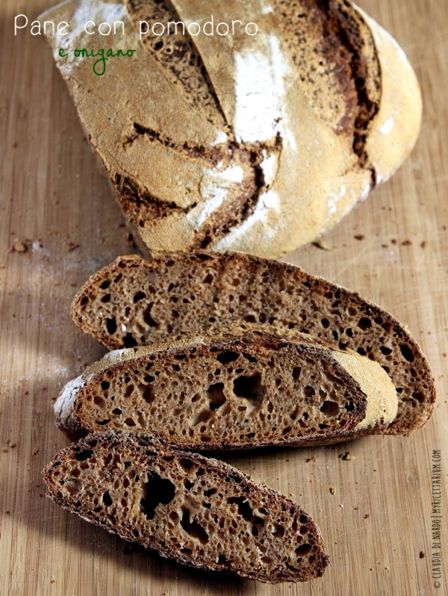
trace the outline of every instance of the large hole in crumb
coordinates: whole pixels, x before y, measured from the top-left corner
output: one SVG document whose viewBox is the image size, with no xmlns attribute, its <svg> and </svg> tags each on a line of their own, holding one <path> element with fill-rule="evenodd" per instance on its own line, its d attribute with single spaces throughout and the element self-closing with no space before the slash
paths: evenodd
<svg viewBox="0 0 448 596">
<path fill-rule="evenodd" d="M 133 384 L 129 384 L 126 388 L 124 392 L 124 396 L 125 398 L 129 398 L 132 394 L 134 391 L 134 386 Z"/>
<path fill-rule="evenodd" d="M 233 383 L 233 389 L 236 396 L 239 397 L 251 400 L 261 400 L 264 395 L 264 388 L 261 382 L 261 373 L 256 373 L 249 376 L 243 375 L 236 378 Z"/>
<path fill-rule="evenodd" d="M 140 384 L 139 386 L 139 390 L 141 395 L 145 402 L 149 403 L 153 402 L 155 398 L 155 394 L 153 388 L 151 384 Z"/>
<path fill-rule="evenodd" d="M 223 364 L 227 364 L 233 362 L 238 359 L 239 355 L 238 353 L 229 351 L 227 352 L 223 352 L 217 355 L 217 360 Z"/>
<path fill-rule="evenodd" d="M 114 318 L 110 318 L 106 319 L 106 328 L 109 334 L 112 335 L 116 333 L 117 327 L 116 319 L 113 317 Z"/>
<path fill-rule="evenodd" d="M 134 337 L 131 333 L 127 333 L 123 338 L 123 343 L 124 347 L 129 348 L 137 346 L 137 342 Z"/>
<path fill-rule="evenodd" d="M 199 540 L 200 544 L 205 544 L 209 541 L 209 537 L 206 531 L 198 522 L 194 520 L 192 521 L 190 517 L 190 513 L 188 509 L 183 509 L 182 514 L 181 525 L 185 532 L 190 535 L 194 539 Z"/>
<path fill-rule="evenodd" d="M 337 402 L 331 401 L 327 400 L 329 401 L 324 401 L 320 409 L 323 414 L 327 416 L 332 417 L 337 416 L 339 412 L 339 405 Z"/>
<path fill-rule="evenodd" d="M 400 349 L 401 353 L 405 359 L 409 362 L 413 362 L 414 360 L 414 354 L 412 350 L 409 345 L 405 344 L 400 344 Z"/>
<path fill-rule="evenodd" d="M 111 497 L 109 491 L 105 491 L 102 498 L 103 502 L 106 507 L 108 507 L 113 504 L 111 503 L 113 502 Z"/>
<path fill-rule="evenodd" d="M 146 298 L 146 294 L 144 292 L 140 291 L 137 291 L 133 298 L 134 303 L 137 303 L 145 298 Z"/>
<path fill-rule="evenodd" d="M 209 402 L 209 406 L 211 410 L 216 410 L 220 408 L 224 404 L 226 400 L 224 393 L 224 383 L 217 383 L 209 386 L 207 390 L 207 395 Z"/>
<path fill-rule="evenodd" d="M 154 303 L 150 303 L 147 308 L 143 311 L 143 318 L 146 324 L 151 327 L 155 327 L 155 328 L 159 327 L 159 323 L 153 318 L 151 313 Z"/>
<path fill-rule="evenodd" d="M 366 330 L 372 327 L 372 323 L 371 319 L 366 317 L 362 317 L 359 321 L 358 323 L 358 327 L 362 330 Z"/>
<path fill-rule="evenodd" d="M 93 452 L 92 450 L 84 450 L 74 454 L 75 459 L 78 461 L 84 461 L 88 459 L 92 456 Z"/>
<path fill-rule="evenodd" d="M 294 380 L 298 380 L 301 374 L 301 368 L 299 367 L 294 367 L 292 371 L 292 376 Z"/>
<path fill-rule="evenodd" d="M 257 321 L 256 317 L 254 315 L 250 314 L 243 316 L 243 320 L 250 323 L 256 323 Z"/>
<path fill-rule="evenodd" d="M 154 472 L 149 475 L 148 479 L 143 488 L 143 496 L 140 503 L 141 508 L 143 512 L 148 519 L 153 519 L 155 515 L 155 510 L 157 506 L 161 504 L 165 505 L 170 503 L 173 499 L 175 495 L 175 485 L 170 480 L 163 478 Z"/>
<path fill-rule="evenodd" d="M 248 353 L 243 353 L 243 357 L 247 360 L 252 363 L 257 363 L 257 358 L 254 356 Z"/>
<path fill-rule="evenodd" d="M 238 509 L 238 514 L 242 516 L 246 521 L 252 521 L 253 516 L 253 512 L 251 507 L 249 503 L 245 497 L 231 497 L 226 500 L 230 504 L 236 504 Z"/>
<path fill-rule="evenodd" d="M 272 533 L 274 537 L 278 537 L 280 538 L 284 536 L 285 532 L 285 527 L 280 524 L 275 524 L 274 528 L 272 532 Z"/>
<path fill-rule="evenodd" d="M 217 493 L 217 489 L 215 488 L 209 488 L 211 489 L 204 490 L 204 496 L 209 497 Z"/>
<path fill-rule="evenodd" d="M 311 551 L 312 547 L 312 545 L 308 543 L 305 543 L 296 548 L 296 555 L 300 557 L 308 555 Z"/>
<path fill-rule="evenodd" d="M 425 401 L 425 396 L 422 392 L 418 391 L 417 391 L 413 393 L 413 398 L 419 402 L 420 403 L 424 403 Z"/>
<path fill-rule="evenodd" d="M 190 471 L 194 466 L 192 460 L 184 458 L 183 458 L 179 460 L 179 463 L 184 470 L 186 471 Z"/>
</svg>

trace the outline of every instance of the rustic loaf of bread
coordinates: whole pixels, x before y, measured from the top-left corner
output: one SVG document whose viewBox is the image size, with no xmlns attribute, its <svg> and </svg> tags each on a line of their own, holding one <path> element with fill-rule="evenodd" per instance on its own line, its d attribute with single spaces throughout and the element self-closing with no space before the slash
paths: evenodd
<svg viewBox="0 0 448 596">
<path fill-rule="evenodd" d="M 67 384 L 55 404 L 58 425 L 71 436 L 78 436 L 92 431 L 119 430 L 142 431 L 182 448 L 197 450 L 232 448 L 252 448 L 270 445 L 319 445 L 346 441 L 356 437 L 360 431 L 384 428 L 396 417 L 398 401 L 395 389 L 389 377 L 379 364 L 357 354 L 332 350 L 311 341 L 309 336 L 285 339 L 257 328 L 221 332 L 216 329 L 207 337 L 186 338 L 182 341 L 141 348 L 112 351 L 101 361 L 90 367 L 78 378 Z"/>
<path fill-rule="evenodd" d="M 68 0 L 45 14 L 45 19 L 72 23 L 71 35 L 63 38 L 49 34 L 56 61 L 72 95 L 83 126 L 112 183 L 129 224 L 152 251 L 201 249 L 234 250 L 266 256 L 278 256 L 315 239 L 335 224 L 378 183 L 388 178 L 407 157 L 417 138 L 421 117 L 421 97 L 414 71 L 394 39 L 350 1 L 270 0 L 251 2 L 232 0 L 211 3 L 207 0 Z M 80 48 L 95 52 L 106 44 L 111 48 L 137 50 L 133 59 L 109 59 L 105 75 L 99 80 L 92 71 L 92 60 L 75 58 L 74 51 Z M 233 35 L 189 34 L 187 27 L 209 21 L 212 14 L 215 23 L 238 21 L 257 24 L 258 34 L 249 36 L 244 27 L 237 27 Z M 83 24 L 88 19 L 98 22 L 122 20 L 126 29 L 108 37 L 86 33 Z M 147 22 L 148 34 L 140 40 L 137 30 L 141 21 Z M 185 26 L 169 29 L 168 22 L 178 22 Z M 59 56 L 61 45 L 69 57 Z"/>
<path fill-rule="evenodd" d="M 148 261 L 136 256 L 121 257 L 91 277 L 75 297 L 72 308 L 72 316 L 75 323 L 109 349 L 146 345 L 189 334 L 202 334 L 211 326 L 247 322 L 267 324 L 281 335 L 288 330 L 310 334 L 313 340 L 323 342 L 337 350 L 350 350 L 378 362 L 391 378 L 399 397 L 398 411 L 394 421 L 382 433 L 407 434 L 427 421 L 433 410 L 435 398 L 434 382 L 428 362 L 417 344 L 406 329 L 391 315 L 358 295 L 325 280 L 311 275 L 292 265 L 237 253 L 209 253 L 169 254 Z"/>
<path fill-rule="evenodd" d="M 230 571 L 244 577 L 272 583 L 309 580 L 322 575 L 328 562 L 319 530 L 309 515 L 287 498 L 264 486 L 258 485 L 236 469 L 226 463 L 171 448 L 138 433 L 109 432 L 89 435 L 78 443 L 60 451 L 44 471 L 48 497 L 66 509 L 122 538 L 157 550 L 161 556 L 172 558 L 181 563 L 204 569 Z"/>
</svg>

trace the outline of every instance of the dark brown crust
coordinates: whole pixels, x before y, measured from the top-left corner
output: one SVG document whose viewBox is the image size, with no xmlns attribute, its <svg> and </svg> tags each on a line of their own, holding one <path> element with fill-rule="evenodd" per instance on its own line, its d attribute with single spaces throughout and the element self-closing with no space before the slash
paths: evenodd
<svg viewBox="0 0 448 596">
<path fill-rule="evenodd" d="M 299 438 L 281 434 L 275 435 L 264 441 L 249 439 L 228 442 L 224 441 L 198 441 L 177 443 L 174 438 L 164 434 L 164 428 L 158 429 L 153 427 L 146 429 L 137 429 L 138 432 L 144 432 L 180 449 L 203 451 L 209 451 L 251 449 L 273 446 L 309 446 L 343 442 L 350 440 L 359 433 L 354 429 L 366 416 L 367 398 L 358 383 L 334 358 L 329 350 L 315 345 L 302 343 L 299 347 L 316 362 L 316 366 L 328 367 L 332 375 L 342 381 L 345 387 L 351 390 L 353 398 L 353 410 L 346 413 L 347 421 L 344 428 L 306 435 Z M 213 350 L 226 351 L 246 351 L 255 354 L 260 351 L 260 347 L 276 352 L 281 348 L 295 349 L 299 345 L 265 333 L 259 333 L 253 338 L 250 333 L 237 338 L 222 340 L 212 340 L 206 345 L 194 346 L 198 352 L 207 355 Z M 89 387 L 97 387 L 104 378 L 104 372 L 100 372 L 93 377 L 79 393 L 73 405 L 72 413 L 66 424 L 57 416 L 57 425 L 72 438 L 77 438 L 92 432 L 101 432 L 101 428 L 93 424 L 81 407 Z M 118 375 L 130 367 L 143 368 L 149 356 L 141 356 L 133 360 L 114 364 L 107 369 L 109 379 L 111 370 Z M 193 346 L 166 349 L 160 356 L 161 359 L 172 354 L 181 354 Z M 368 430 L 368 434 L 374 432 L 373 428 Z M 252 430 L 246 427 L 245 431 Z"/>
<path fill-rule="evenodd" d="M 187 268 L 191 265 L 207 263 L 207 267 L 213 267 L 218 271 L 224 271 L 228 262 L 238 263 L 242 271 L 267 271 L 271 279 L 287 279 L 293 284 L 298 296 L 303 295 L 308 302 L 316 297 L 323 299 L 326 293 L 334 294 L 339 302 L 349 307 L 357 307 L 361 313 L 369 313 L 369 317 L 381 319 L 391 341 L 398 346 L 406 344 L 412 352 L 412 367 L 417 372 L 412 376 L 413 388 L 406 394 L 401 389 L 399 408 L 399 412 L 394 422 L 386 429 L 377 430 L 382 434 L 408 434 L 425 423 L 431 417 L 436 397 L 434 380 L 428 363 L 419 346 L 404 327 L 391 315 L 359 295 L 325 280 L 308 274 L 299 268 L 291 265 L 238 253 L 195 253 L 183 254 L 175 253 L 158 257 L 150 261 L 145 261 L 137 256 L 121 257 L 114 262 L 91 277 L 75 297 L 72 307 L 72 316 L 74 321 L 84 332 L 89 334 L 109 349 L 124 347 L 120 339 L 105 335 L 94 320 L 84 315 L 82 300 L 98 291 L 100 282 L 114 273 L 141 268 L 142 280 L 151 270 L 157 275 L 157 270 L 170 261 Z M 338 349 L 356 349 L 356 345 L 348 343 L 343 346 L 333 339 L 331 326 L 327 331 L 319 329 L 320 336 L 313 335 L 313 339 L 324 342 Z M 392 380 L 411 366 L 403 356 L 402 365 L 398 369 L 389 371 Z M 400 416 L 400 403 L 413 402 L 412 410 L 408 410 L 405 416 Z M 299 311 L 296 325 L 297 330 L 307 333 L 307 329 L 300 329 Z M 318 312 L 318 318 L 327 316 L 327 312 Z M 380 354 L 375 358 L 382 364 Z M 152 341 L 156 342 L 159 338 L 155 335 Z M 220 321 L 224 324 L 230 321 Z"/>
<path fill-rule="evenodd" d="M 270 583 L 275 583 L 283 581 L 304 581 L 321 576 L 324 572 L 329 560 L 324 551 L 323 541 L 319 530 L 307 513 L 289 499 L 266 486 L 257 484 L 246 475 L 228 464 L 193 453 L 176 449 L 160 441 L 152 439 L 145 435 L 134 433 L 116 432 L 112 431 L 105 433 L 93 433 L 82 439 L 75 445 L 62 449 L 46 467 L 43 471 L 43 477 L 47 489 L 46 496 L 65 509 L 80 516 L 87 521 L 121 537 L 125 540 L 132 542 L 136 542 L 132 536 L 100 522 L 96 519 L 94 514 L 81 513 L 82 505 L 76 506 L 68 503 L 60 496 L 52 479 L 52 474 L 54 467 L 72 457 L 73 449 L 88 449 L 92 447 L 92 442 L 106 444 L 110 443 L 121 444 L 123 448 L 130 447 L 154 448 L 158 455 L 180 458 L 185 456 L 199 463 L 207 470 L 214 469 L 226 473 L 233 481 L 237 480 L 238 484 L 256 492 L 262 492 L 269 496 L 270 500 L 283 503 L 290 509 L 294 508 L 299 515 L 304 514 L 309 518 L 309 524 L 313 537 L 313 543 L 319 546 L 320 560 L 317 561 L 314 575 L 310 577 L 296 577 L 292 576 L 284 577 L 280 574 L 276 577 L 257 576 L 245 569 L 227 569 L 227 571 L 234 573 L 244 578 Z M 158 551 L 161 557 L 173 559 L 179 563 L 192 567 L 214 571 L 223 571 L 223 566 L 204 566 L 178 552 L 168 549 Z M 144 541 L 137 542 L 147 548 L 152 548 L 151 544 Z"/>
<path fill-rule="evenodd" d="M 378 111 L 381 98 L 381 67 L 374 39 L 369 26 L 359 11 L 347 0 L 274 0 L 274 11 L 285 32 L 286 44 L 300 74 L 300 80 L 311 86 L 313 90 L 309 99 L 316 112 L 331 124 L 337 134 L 343 134 L 352 139 L 353 152 L 357 155 L 360 167 L 371 170 L 373 183 L 375 183 L 375 173 L 365 148 L 369 129 Z M 326 106 L 328 114 L 323 115 L 319 109 L 318 96 L 324 96 L 326 101 L 338 102 L 341 97 L 345 108 L 343 116 L 336 123 L 331 109 Z M 302 52 L 304 47 L 313 46 L 314 60 L 309 64 Z M 328 85 L 329 80 L 333 81 L 335 89 Z"/>
</svg>

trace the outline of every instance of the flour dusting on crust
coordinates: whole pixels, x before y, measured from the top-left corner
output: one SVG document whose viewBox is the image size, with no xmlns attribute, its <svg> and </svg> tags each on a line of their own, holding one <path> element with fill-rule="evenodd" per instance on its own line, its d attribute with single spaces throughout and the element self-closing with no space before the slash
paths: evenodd
<svg viewBox="0 0 448 596">
<path fill-rule="evenodd" d="M 66 426 L 72 412 L 73 405 L 79 392 L 85 385 L 85 381 L 82 375 L 67 383 L 64 387 L 61 393 L 54 404 L 54 412 L 58 420 L 62 426 Z"/>
<path fill-rule="evenodd" d="M 86 34 L 85 27 L 88 21 L 93 21 L 97 24 L 104 22 L 111 24 L 118 21 L 122 21 L 127 17 L 126 9 L 123 3 L 111 3 L 98 0 L 81 0 L 69 21 L 70 27 L 70 33 L 66 35 L 55 34 L 54 57 L 62 74 L 67 77 L 72 75 L 81 61 L 73 55 L 74 49 L 83 47 L 83 39 L 87 38 L 90 40 L 93 36 Z M 60 48 L 69 54 L 67 58 L 60 58 L 59 53 Z M 59 6 L 63 7 L 67 3 L 63 3 Z"/>
<path fill-rule="evenodd" d="M 267 41 L 267 49 L 264 53 L 260 49 L 255 50 L 249 47 L 235 53 L 234 57 L 235 71 L 235 113 L 233 126 L 237 140 L 247 142 L 260 142 L 272 140 L 279 134 L 288 138 L 292 146 L 296 148 L 296 142 L 286 123 L 285 105 L 286 91 L 286 78 L 291 75 L 287 58 L 282 52 L 278 38 L 274 35 L 269 35 Z"/>
<path fill-rule="evenodd" d="M 277 192 L 273 190 L 269 190 L 262 194 L 252 215 L 246 219 L 243 223 L 236 227 L 225 237 L 216 244 L 216 250 L 222 251 L 231 249 L 234 243 L 245 235 L 247 231 L 257 224 L 262 224 L 268 220 L 272 220 L 273 212 L 280 213 L 280 198 Z M 263 230 L 264 234 L 274 233 L 276 228 L 266 226 Z"/>
</svg>

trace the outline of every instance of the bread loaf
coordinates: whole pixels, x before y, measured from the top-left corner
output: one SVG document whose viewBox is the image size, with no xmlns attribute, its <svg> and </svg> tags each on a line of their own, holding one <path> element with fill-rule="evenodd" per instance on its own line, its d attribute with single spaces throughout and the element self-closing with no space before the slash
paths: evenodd
<svg viewBox="0 0 448 596">
<path fill-rule="evenodd" d="M 219 334 L 216 329 L 209 337 L 186 338 L 182 341 L 142 348 L 132 348 L 109 353 L 103 360 L 88 368 L 81 377 L 67 384 L 55 404 L 58 425 L 73 436 L 112 429 L 142 431 L 180 447 L 195 450 L 262 447 L 268 445 L 312 445 L 333 443 L 355 438 L 359 432 L 386 427 L 396 416 L 398 398 L 392 382 L 380 365 L 356 354 L 332 350 L 311 342 L 309 336 L 292 341 L 258 330 L 235 330 Z"/>
<path fill-rule="evenodd" d="M 189 254 L 170 254 L 148 261 L 136 256 L 121 257 L 91 277 L 73 300 L 72 315 L 75 323 L 109 349 L 157 343 L 167 338 L 204 332 L 210 325 L 244 322 L 267 324 L 281 335 L 287 329 L 309 334 L 313 340 L 323 342 L 337 350 L 350 350 L 378 362 L 391 378 L 399 397 L 398 410 L 395 420 L 381 433 L 406 434 L 425 423 L 431 415 L 435 399 L 434 381 L 427 361 L 416 342 L 402 325 L 388 313 L 356 294 L 291 265 L 236 253 L 193 253 Z"/>
<path fill-rule="evenodd" d="M 309 515 L 287 498 L 264 486 L 257 485 L 246 476 L 228 464 L 171 448 L 137 433 L 109 432 L 90 435 L 76 444 L 60 451 L 44 471 L 48 497 L 66 509 L 122 538 L 157 550 L 161 556 L 172 558 L 181 563 L 204 569 L 230 571 L 241 576 L 266 582 L 306 581 L 322 575 L 328 562 L 319 530 Z"/>
<path fill-rule="evenodd" d="M 278 256 L 315 239 L 339 221 L 371 189 L 391 175 L 409 154 L 417 138 L 421 116 L 421 98 L 417 80 L 401 48 L 382 28 L 349 1 L 265 0 L 259 2 L 191 0 L 129 0 L 125 1 L 68 0 L 45 14 L 45 20 L 68 21 L 73 26 L 69 37 L 49 36 L 55 59 L 73 97 L 85 132 L 106 170 L 128 222 L 151 251 L 206 249 L 243 251 L 269 257 Z M 74 58 L 76 48 L 95 52 L 106 43 L 114 51 L 124 48 L 137 51 L 133 59 L 108 59 L 106 73 L 99 80 L 92 71 L 93 60 Z M 251 36 L 243 26 L 228 35 L 189 34 L 211 19 L 216 23 L 255 23 L 258 32 Z M 107 37 L 86 33 L 83 26 L 88 18 L 98 23 L 121 19 L 125 29 Z M 148 35 L 139 38 L 140 21 L 147 23 Z M 58 55 L 62 44 L 69 57 Z M 169 22 L 179 22 L 179 27 L 169 29 Z"/>
</svg>

